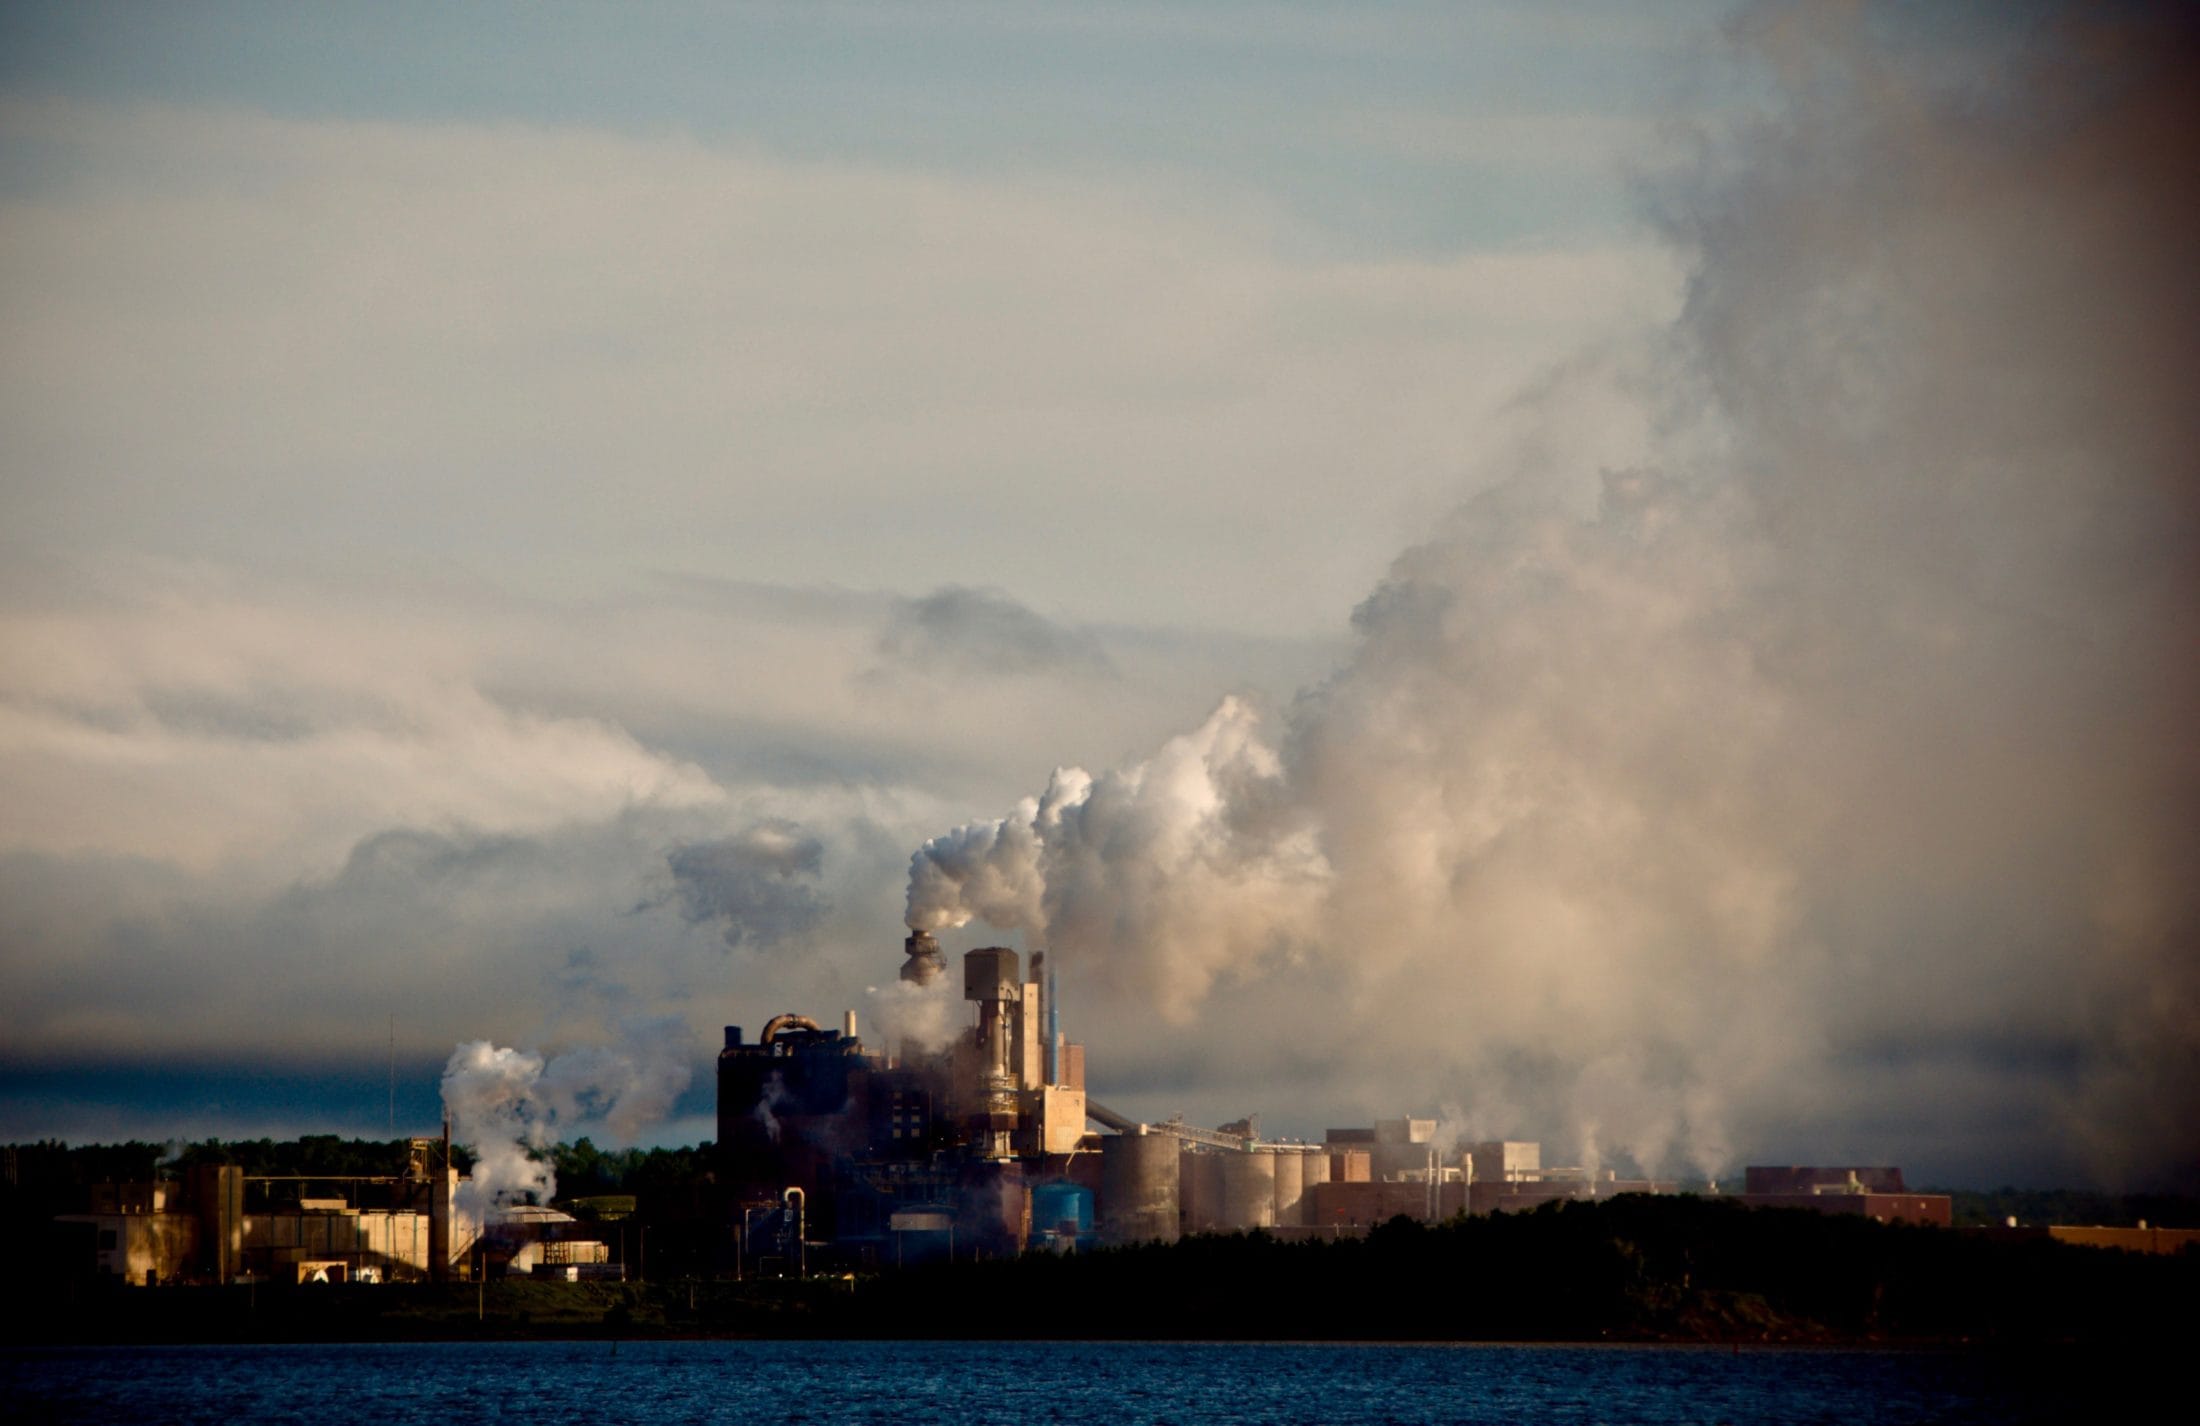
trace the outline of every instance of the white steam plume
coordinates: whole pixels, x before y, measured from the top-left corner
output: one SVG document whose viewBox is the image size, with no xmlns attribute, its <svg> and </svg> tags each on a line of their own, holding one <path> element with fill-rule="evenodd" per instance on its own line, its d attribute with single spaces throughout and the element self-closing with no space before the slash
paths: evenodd
<svg viewBox="0 0 2200 1426">
<path fill-rule="evenodd" d="M 550 1162 L 537 1154 L 585 1125 L 599 1124 L 617 1138 L 628 1140 L 666 1115 L 690 1082 L 686 1033 L 675 1019 L 631 1022 L 619 1048 L 583 1047 L 548 1058 L 479 1040 L 456 1046 L 441 1080 L 443 1102 L 455 1134 L 472 1146 L 476 1160 L 470 1180 L 462 1186 L 459 1208 L 476 1222 L 487 1222 L 496 1209 L 529 1199 L 547 1203 L 557 1186 Z"/>
<path fill-rule="evenodd" d="M 1006 820 L 963 827 L 925 844 L 912 859 L 907 921 L 914 929 L 941 930 L 979 918 L 998 928 L 1024 930 L 1038 949 L 1055 942 L 1108 951 L 1102 969 L 1154 993 L 1157 1008 L 1177 1022 L 1186 1019 L 1217 976 L 1289 951 L 1319 908 L 1330 877 L 1308 817 L 1289 804 L 1279 756 L 1259 735 L 1259 718 L 1248 703 L 1226 698 L 1199 730 L 1171 739 L 1149 761 L 1094 777 L 1077 768 L 1057 770 L 1042 798 L 1025 800 Z"/>
<path fill-rule="evenodd" d="M 957 1015 L 964 1003 L 952 993 L 950 978 L 942 976 L 925 985 L 901 979 L 865 988 L 870 1019 L 877 1024 L 887 1044 L 906 1054 L 924 1054 L 946 1047 L 960 1026 Z"/>
<path fill-rule="evenodd" d="M 1785 86 L 1786 112 L 1740 133 L 1666 209 L 1696 267 L 1659 398 L 1669 443 L 1568 490 L 1529 471 L 1498 482 L 1397 563 L 1355 614 L 1356 651 L 1272 731 L 1236 700 L 1139 766 L 1095 776 L 1067 769 L 1009 816 L 930 841 L 912 860 L 909 924 L 1016 928 L 1072 973 L 1182 1022 L 1223 979 L 1243 987 L 1232 1007 L 1298 1017 L 1297 1056 L 1325 1056 L 1330 1081 L 1459 1099 L 1487 1135 L 1564 1131 L 1647 1168 L 1720 1170 L 1731 1149 L 1895 1157 L 2109 1182 L 2193 1172 L 2190 1126 L 2200 1121 L 2200 786 L 2199 409 L 2188 389 L 2200 361 L 2200 96 L 2190 15 L 2105 7 L 2025 30 L 1840 4 L 1764 6 L 1741 25 Z M 1317 983 L 1329 1003 L 1315 1017 L 1281 999 Z"/>
</svg>

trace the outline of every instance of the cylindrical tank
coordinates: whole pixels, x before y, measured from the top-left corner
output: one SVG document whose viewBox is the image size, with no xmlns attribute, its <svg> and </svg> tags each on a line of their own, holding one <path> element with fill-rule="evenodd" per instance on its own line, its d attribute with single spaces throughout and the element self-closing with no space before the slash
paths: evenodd
<svg viewBox="0 0 2200 1426">
<path fill-rule="evenodd" d="M 1122 1244 L 1153 1241 L 1174 1242 L 1179 1235 L 1179 1169 L 1177 1140 L 1161 1134 L 1131 1133 L 1104 1138 L 1101 1148 L 1100 1237 L 1105 1244 Z"/>
<path fill-rule="evenodd" d="M 1091 1190 L 1074 1183 L 1054 1181 L 1035 1186 L 1031 1191 L 1032 1232 L 1035 1239 L 1045 1235 L 1080 1237 L 1091 1233 L 1093 1225 L 1093 1195 Z"/>
<path fill-rule="evenodd" d="M 1221 1227 L 1227 1231 L 1241 1231 L 1274 1226 L 1275 1171 L 1276 1153 L 1271 1149 L 1221 1155 L 1222 1179 Z"/>
<path fill-rule="evenodd" d="M 1298 1226 L 1303 1223 L 1303 1165 L 1306 1157 L 1293 1146 L 1277 1149 L 1274 1159 L 1275 1169 L 1273 1223 L 1277 1227 Z"/>
<path fill-rule="evenodd" d="M 1183 1231 L 1188 1233 L 1203 1231 L 1210 1211 L 1202 1201 L 1197 1152 L 1188 1145 L 1179 1145 L 1179 1193 L 1180 1219 Z"/>
<path fill-rule="evenodd" d="M 1309 1224 L 1317 1223 L 1314 1208 L 1314 1191 L 1317 1186 L 1330 1182 L 1331 1157 L 1319 1146 L 1310 1146 L 1302 1154 L 1302 1169 L 1303 1187 L 1302 1206 L 1303 1220 Z"/>
<path fill-rule="evenodd" d="M 1187 1149 L 1180 1159 L 1180 1187 L 1185 1231 L 1197 1233 L 1218 1231 L 1222 1226 L 1222 1154 L 1212 1151 Z"/>
</svg>

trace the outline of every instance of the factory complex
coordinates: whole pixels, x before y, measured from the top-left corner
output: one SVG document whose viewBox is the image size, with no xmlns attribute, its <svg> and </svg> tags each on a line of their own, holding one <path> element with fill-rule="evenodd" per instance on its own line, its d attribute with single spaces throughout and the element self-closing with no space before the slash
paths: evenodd
<svg viewBox="0 0 2200 1426">
<path fill-rule="evenodd" d="M 1282 1238 L 1353 1235 L 1399 1215 L 1430 1221 L 1624 1193 L 1674 1193 L 1679 1185 L 1544 1165 L 1535 1141 L 1439 1142 L 1436 1119 L 1405 1117 L 1327 1131 L 1320 1143 L 1263 1140 L 1256 1116 L 1214 1128 L 1134 1121 L 1090 1096 L 1084 1047 L 1064 1039 L 1054 984 L 1036 952 L 1027 978 L 1015 950 L 988 946 L 963 955 L 962 996 L 974 1009 L 972 1026 L 941 1049 L 867 1051 L 851 1011 L 832 1029 L 802 1015 L 779 1014 L 753 1039 L 729 1025 L 717 1065 L 718 1148 L 744 1252 L 791 1261 L 829 1247 L 837 1260 L 879 1265 L 945 1256 L 1171 1241 L 1184 1234 L 1261 1230 Z M 1949 1198 L 1904 1192 L 1898 1168 L 1752 1169 L 1746 1201 L 1946 1225 Z M 903 980 L 929 987 L 948 972 L 934 938 L 918 930 L 906 940 Z"/>
</svg>

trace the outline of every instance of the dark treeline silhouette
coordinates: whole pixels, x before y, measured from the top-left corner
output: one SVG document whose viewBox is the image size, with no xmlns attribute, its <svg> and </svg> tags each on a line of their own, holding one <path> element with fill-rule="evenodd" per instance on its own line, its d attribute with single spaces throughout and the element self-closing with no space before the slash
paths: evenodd
<svg viewBox="0 0 2200 1426">
<path fill-rule="evenodd" d="M 65 1194 L 98 1183 L 128 1183 L 180 1177 L 184 1169 L 203 1163 L 236 1164 L 253 1176 L 324 1175 L 333 1178 L 388 1176 L 404 1171 L 409 1140 L 348 1139 L 333 1135 L 309 1135 L 287 1140 L 266 1139 L 155 1143 L 143 1141 L 72 1146 L 58 1140 L 6 1145 L 0 1149 L 0 1176 L 8 1188 Z M 463 1171 L 471 1166 L 471 1155 L 464 1145 L 453 1145 L 453 1160 Z"/>
<path fill-rule="evenodd" d="M 2200 1227 L 2200 1200 L 2189 1194 L 2147 1193 L 2122 1195 L 2070 1189 L 2022 1189 L 2006 1187 L 1997 1190 L 1923 1189 L 1950 1195 L 1955 1226 L 2002 1226 L 2013 1216 L 2023 1226 L 2065 1225 L 2133 1227 L 2144 1221 L 2157 1226 Z"/>
<path fill-rule="evenodd" d="M 940 1336 L 992 1336 L 1755 1341 L 1993 1341 L 2157 1339 L 2191 1333 L 2200 1309 L 2200 1253 L 2165 1259 L 2042 1241 L 2022 1242 L 1796 1210 L 1756 1210 L 1713 1198 L 1625 1196 L 1597 1203 L 1554 1203 L 1533 1212 L 1424 1225 L 1399 1217 L 1357 1240 L 1281 1244 L 1262 1234 L 1198 1237 L 1180 1243 L 1071 1258 L 1029 1257 L 890 1275 L 872 1291 L 868 1309 L 887 1318 L 906 1313 Z M 1034 1304 L 1004 1328 L 999 1303 Z"/>
<path fill-rule="evenodd" d="M 693 1147 L 611 1150 L 599 1149 L 585 1136 L 570 1144 L 560 1143 L 548 1151 L 556 1174 L 558 1199 L 571 1199 L 610 1194 L 634 1194 L 642 1197 L 687 1195 L 712 1182 L 713 1145 L 708 1142 Z"/>
</svg>

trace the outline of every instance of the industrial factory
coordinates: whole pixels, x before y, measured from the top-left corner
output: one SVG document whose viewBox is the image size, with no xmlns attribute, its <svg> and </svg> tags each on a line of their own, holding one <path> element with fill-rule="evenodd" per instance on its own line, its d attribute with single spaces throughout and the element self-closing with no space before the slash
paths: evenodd
<svg viewBox="0 0 2200 1426">
<path fill-rule="evenodd" d="M 964 998 L 975 1006 L 975 1025 L 945 1049 L 930 1053 L 867 1053 L 850 1012 L 836 1031 L 800 1015 L 782 1014 L 766 1024 L 752 1043 L 739 1026 L 727 1026 L 716 1072 L 721 1179 L 734 1193 L 740 1250 L 752 1258 L 794 1258 L 810 1242 L 830 1243 L 880 1262 L 955 1251 L 1003 1253 L 1034 1243 L 1091 1236 L 1095 1197 L 1106 1178 L 1119 1217 L 1142 1183 L 1154 1179 L 1163 1143 L 1173 1175 L 1175 1143 L 1158 1139 L 1145 1151 L 1105 1147 L 1087 1121 L 1112 1119 L 1085 1096 L 1082 1047 L 1064 1041 L 1040 954 L 1027 981 L 1014 950 L 985 947 L 963 957 Z M 929 986 L 946 973 L 945 960 L 933 938 L 919 931 L 908 938 L 904 980 Z M 1159 1220 L 1135 1224 L 1134 1238 L 1161 1236 Z M 1166 1237 L 1175 1237 L 1173 1177 Z"/>
<path fill-rule="evenodd" d="M 1172 1240 L 1183 1234 L 1261 1229 L 1283 1238 L 1352 1234 L 1401 1214 L 1431 1222 L 1458 1214 L 1524 1210 L 1548 1201 L 1676 1191 L 1678 1184 L 1543 1165 L 1537 1142 L 1440 1143 L 1435 1119 L 1402 1118 L 1328 1131 L 1320 1143 L 1264 1141 L 1255 1117 L 1209 1129 L 1178 1122 L 1138 1123 L 1089 1097 L 1083 1048 L 1064 1039 L 1054 982 L 1036 952 L 1026 978 L 1015 950 L 988 946 L 963 955 L 962 995 L 972 1008 L 970 1027 L 942 1048 L 865 1047 L 852 1012 L 834 1029 L 795 1013 L 773 1017 L 752 1040 L 729 1025 L 716 1070 L 721 1182 L 731 1191 L 739 1250 L 750 1259 L 795 1262 L 828 1247 L 839 1261 L 882 1265 L 924 1258 Z M 1856 1200 L 1835 1210 L 1946 1221 L 1946 1202 L 1886 1192 L 1888 1170 L 1828 1171 Z M 905 941 L 904 981 L 928 987 L 947 974 L 946 958 L 931 935 L 917 930 Z"/>
</svg>

